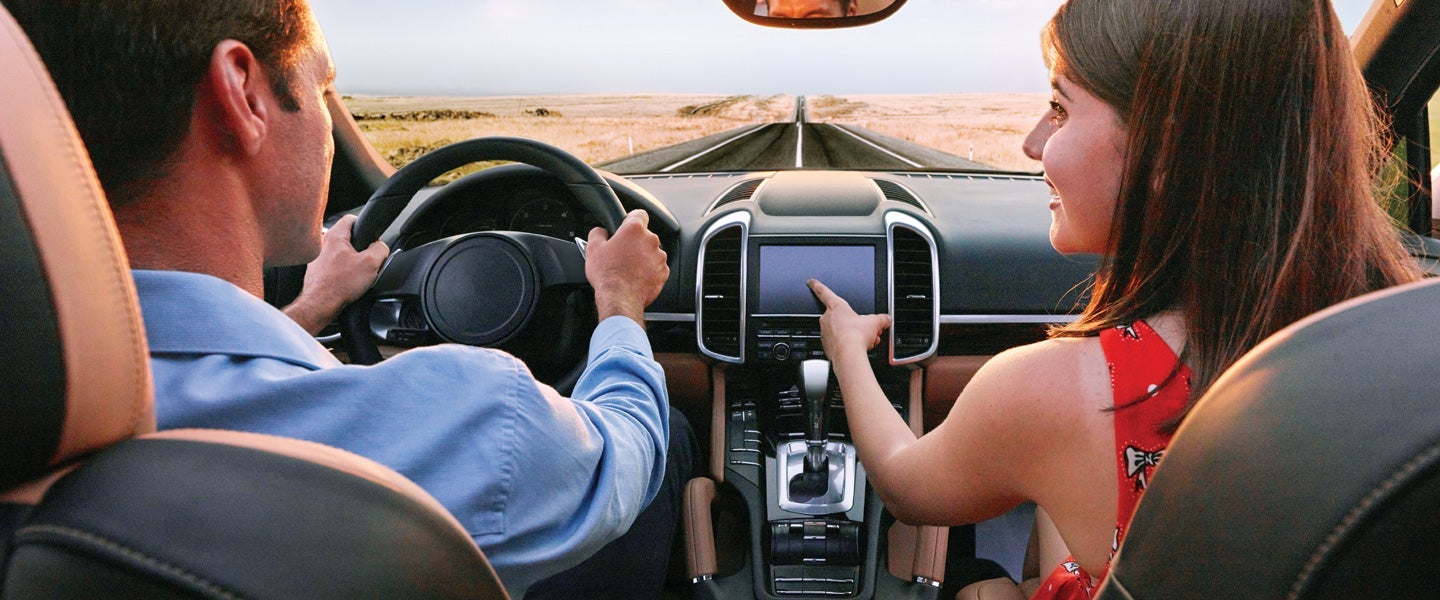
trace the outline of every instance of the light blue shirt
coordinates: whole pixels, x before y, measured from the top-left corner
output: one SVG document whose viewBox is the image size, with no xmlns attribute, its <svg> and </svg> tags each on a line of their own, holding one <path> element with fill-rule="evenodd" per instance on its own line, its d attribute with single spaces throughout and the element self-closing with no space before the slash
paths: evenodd
<svg viewBox="0 0 1440 600">
<path fill-rule="evenodd" d="M 657 492 L 663 478 L 668 434 L 668 404 L 663 373 L 640 326 L 624 316 L 605 319 L 592 334 L 587 367 L 570 399 L 535 381 L 524 364 L 504 352 L 455 344 L 412 349 L 373 366 L 344 365 L 280 311 L 224 280 L 194 273 L 135 270 L 134 274 L 150 346 L 159 428 L 228 428 L 304 439 L 348 450 L 386 465 L 419 484 L 455 515 L 488 557 L 512 597 L 519 599 L 531 584 L 573 566 L 625 531 Z"/>
</svg>

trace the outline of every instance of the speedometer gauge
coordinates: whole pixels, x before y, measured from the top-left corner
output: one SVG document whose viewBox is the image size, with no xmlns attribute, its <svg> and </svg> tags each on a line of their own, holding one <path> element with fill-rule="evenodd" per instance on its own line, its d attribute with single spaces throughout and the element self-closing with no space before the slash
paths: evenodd
<svg viewBox="0 0 1440 600">
<path fill-rule="evenodd" d="M 576 236 L 575 213 L 567 203 L 553 198 L 542 198 L 525 203 L 513 213 L 509 229 L 564 239 L 568 239 Z"/>
</svg>

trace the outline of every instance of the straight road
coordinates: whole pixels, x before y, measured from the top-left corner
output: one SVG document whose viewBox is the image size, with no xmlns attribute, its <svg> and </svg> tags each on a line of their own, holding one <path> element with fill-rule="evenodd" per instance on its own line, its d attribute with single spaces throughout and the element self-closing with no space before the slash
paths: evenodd
<svg viewBox="0 0 1440 600">
<path fill-rule="evenodd" d="M 791 121 L 749 126 L 608 163 L 599 166 L 617 172 L 665 172 L 674 173 L 741 170 L 828 169 L 907 170 L 931 168 L 956 169 L 987 169 L 991 167 L 883 135 L 858 126 L 809 122 L 804 96 L 796 99 Z"/>
</svg>

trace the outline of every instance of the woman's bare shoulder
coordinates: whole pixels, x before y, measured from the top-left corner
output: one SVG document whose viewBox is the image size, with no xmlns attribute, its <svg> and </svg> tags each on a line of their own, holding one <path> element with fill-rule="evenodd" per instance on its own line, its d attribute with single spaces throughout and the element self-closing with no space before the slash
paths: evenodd
<svg viewBox="0 0 1440 600">
<path fill-rule="evenodd" d="M 984 395 L 993 394 L 1019 402 L 1027 401 L 1037 403 L 1045 410 L 1079 408 L 1085 398 L 1108 399 L 1110 386 L 1109 373 L 1098 337 L 1078 337 L 1074 338 L 1053 338 L 1007 350 L 995 356 L 978 372 L 966 391 Z"/>
</svg>

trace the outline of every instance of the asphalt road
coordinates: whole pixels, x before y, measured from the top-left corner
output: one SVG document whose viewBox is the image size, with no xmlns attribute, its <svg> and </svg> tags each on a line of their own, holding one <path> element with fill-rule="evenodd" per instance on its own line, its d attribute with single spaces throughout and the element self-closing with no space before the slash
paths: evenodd
<svg viewBox="0 0 1440 600">
<path fill-rule="evenodd" d="M 749 126 L 606 163 L 598 166 L 619 173 L 659 172 L 675 173 L 739 170 L 827 169 L 906 170 L 931 168 L 954 169 L 987 169 L 991 167 L 856 126 L 809 122 L 806 118 L 805 97 L 798 97 L 790 121 Z"/>
</svg>

